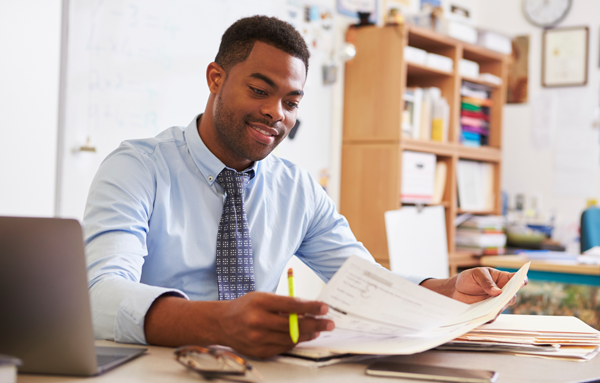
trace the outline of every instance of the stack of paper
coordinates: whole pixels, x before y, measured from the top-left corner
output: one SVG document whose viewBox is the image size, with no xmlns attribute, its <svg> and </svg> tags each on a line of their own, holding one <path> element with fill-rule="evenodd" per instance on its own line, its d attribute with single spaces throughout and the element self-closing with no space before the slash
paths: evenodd
<svg viewBox="0 0 600 383">
<path fill-rule="evenodd" d="M 507 238 L 504 232 L 504 218 L 501 216 L 475 216 L 458 225 L 456 233 L 456 250 L 469 252 L 475 255 L 493 255 L 504 254 Z"/>
<path fill-rule="evenodd" d="M 481 326 L 457 338 L 453 341 L 439 347 L 439 349 L 452 350 L 466 350 L 500 352 L 550 358 L 556 358 L 580 361 L 591 360 L 600 351 L 600 332 L 574 317 L 566 316 L 520 315 L 508 315 L 502 314 L 495 322 Z"/>
<path fill-rule="evenodd" d="M 470 305 L 449 298 L 408 281 L 369 261 L 354 256 L 349 258 L 328 283 L 318 299 L 329 305 L 330 309 L 326 317 L 333 320 L 337 328 L 331 332 L 323 332 L 319 338 L 299 344 L 296 349 L 301 350 L 325 350 L 337 353 L 371 354 L 378 355 L 411 354 L 431 349 L 458 337 L 493 319 L 517 292 L 522 285 L 530 263 L 525 264 L 504 287 L 501 295 Z"/>
</svg>

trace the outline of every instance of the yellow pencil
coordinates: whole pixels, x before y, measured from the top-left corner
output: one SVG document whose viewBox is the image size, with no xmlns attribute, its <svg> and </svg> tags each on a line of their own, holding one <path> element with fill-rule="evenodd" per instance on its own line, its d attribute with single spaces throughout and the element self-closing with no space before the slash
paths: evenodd
<svg viewBox="0 0 600 383">
<path fill-rule="evenodd" d="M 298 342 L 299 334 L 298 322 L 298 318 L 296 313 L 289 313 L 289 329 L 291 338 L 295 344 Z M 288 272 L 288 278 L 289 296 L 294 298 L 294 288 L 293 269 L 289 267 Z"/>
</svg>

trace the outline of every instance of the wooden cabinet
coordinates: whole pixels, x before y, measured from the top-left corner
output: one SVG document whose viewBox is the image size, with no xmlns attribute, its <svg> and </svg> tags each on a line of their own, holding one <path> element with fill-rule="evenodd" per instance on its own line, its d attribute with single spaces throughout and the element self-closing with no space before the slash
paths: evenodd
<svg viewBox="0 0 600 383">
<path fill-rule="evenodd" d="M 501 207 L 501 189 L 500 184 L 502 107 L 505 102 L 507 62 L 506 56 L 481 47 L 458 41 L 432 31 L 411 26 L 388 26 L 384 27 L 365 27 L 348 30 L 347 40 L 356 46 L 357 55 L 346 64 L 340 210 L 347 218 L 355 235 L 382 265 L 389 267 L 384 211 L 401 208 L 400 193 L 401 187 L 402 151 L 409 150 L 436 154 L 438 161 L 446 161 L 448 170 L 442 205 L 445 207 L 450 271 L 452 275 L 458 267 L 478 266 L 479 260 L 469 254 L 456 252 L 454 218 L 465 211 L 458 208 L 456 168 L 460 159 L 468 159 L 492 163 L 494 171 L 494 210 L 478 214 L 499 214 Z M 403 137 L 402 128 L 403 95 L 407 87 L 439 87 L 450 108 L 450 116 L 447 142 L 438 142 L 425 139 L 414 139 Z M 490 113 L 489 146 L 467 147 L 460 144 L 460 90 L 463 79 L 490 87 L 493 106 Z M 452 73 L 406 62 L 403 58 L 404 47 L 408 45 L 451 58 L 454 62 Z M 461 57 L 477 62 L 481 73 L 490 73 L 503 79 L 501 86 L 474 79 L 462 78 L 458 70 Z"/>
</svg>

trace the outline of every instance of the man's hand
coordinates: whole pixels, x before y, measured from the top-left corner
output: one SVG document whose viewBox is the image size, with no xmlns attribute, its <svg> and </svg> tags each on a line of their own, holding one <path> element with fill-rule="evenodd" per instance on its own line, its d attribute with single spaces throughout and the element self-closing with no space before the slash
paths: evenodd
<svg viewBox="0 0 600 383">
<path fill-rule="evenodd" d="M 147 342 L 151 344 L 175 347 L 190 344 L 205 346 L 215 344 L 228 346 L 245 355 L 265 358 L 273 356 L 289 350 L 294 346 L 289 333 L 289 312 L 298 313 L 300 337 L 298 341 L 307 341 L 315 338 L 323 331 L 332 331 L 335 324 L 330 320 L 313 318 L 313 316 L 327 314 L 328 306 L 322 302 L 310 301 L 267 293 L 251 292 L 238 299 L 227 301 L 189 301 L 183 298 L 167 296 L 157 298 L 148 311 L 145 318 L 145 333 Z"/>
<path fill-rule="evenodd" d="M 243 354 L 264 358 L 279 354 L 293 348 L 294 344 L 290 337 L 288 313 L 293 312 L 298 314 L 299 331 L 300 331 L 299 342 L 311 340 L 319 336 L 321 331 L 331 331 L 334 327 L 333 321 L 314 318 L 313 316 L 327 314 L 328 306 L 322 302 L 310 301 L 267 293 L 251 292 L 238 299 L 229 301 L 220 315 L 221 319 L 219 323 L 224 338 L 221 344 L 229 346 Z"/>
<path fill-rule="evenodd" d="M 503 272 L 492 268 L 484 267 L 480 267 L 463 271 L 458 275 L 448 279 L 429 279 L 420 284 L 429 289 L 465 303 L 472 304 L 501 294 L 501 289 L 512 277 L 516 273 Z M 513 297 L 509 303 L 509 306 L 515 302 L 516 297 Z M 523 285 L 528 283 L 526 278 Z"/>
</svg>

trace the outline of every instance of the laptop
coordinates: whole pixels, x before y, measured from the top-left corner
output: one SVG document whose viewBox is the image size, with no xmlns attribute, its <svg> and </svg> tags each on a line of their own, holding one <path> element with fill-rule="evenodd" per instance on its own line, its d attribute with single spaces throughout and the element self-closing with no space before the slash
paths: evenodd
<svg viewBox="0 0 600 383">
<path fill-rule="evenodd" d="M 110 347 L 95 347 L 89 299 L 82 230 L 78 221 L 70 219 L 43 218 L 0 217 L 0 353 L 18 357 L 23 363 L 18 372 L 49 374 L 89 376 L 102 373 L 144 353 L 146 348 Z"/>
</svg>

